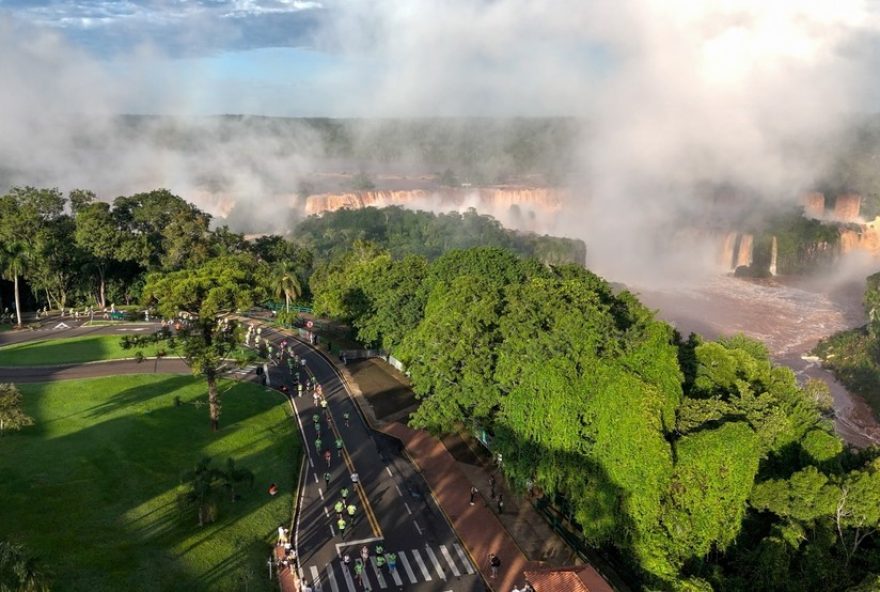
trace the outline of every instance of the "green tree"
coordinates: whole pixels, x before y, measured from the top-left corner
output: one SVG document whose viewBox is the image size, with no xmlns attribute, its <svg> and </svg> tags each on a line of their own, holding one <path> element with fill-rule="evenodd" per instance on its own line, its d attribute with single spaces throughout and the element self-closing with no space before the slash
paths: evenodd
<svg viewBox="0 0 880 592">
<path fill-rule="evenodd" d="M 274 295 L 277 297 L 282 295 L 285 299 L 285 311 L 289 314 L 291 301 L 299 298 L 302 294 L 302 287 L 299 279 L 295 271 L 289 263 L 282 263 L 276 265 L 272 270 L 272 282 L 274 289 Z"/>
<path fill-rule="evenodd" d="M 21 393 L 14 384 L 8 383 L 0 384 L 0 436 L 3 436 L 6 430 L 18 430 L 28 426 L 34 425 L 34 420 L 22 410 L 23 399 Z"/>
<path fill-rule="evenodd" d="M 266 298 L 265 280 L 269 275 L 267 266 L 247 254 L 213 258 L 196 268 L 170 272 L 149 274 L 143 291 L 146 304 L 155 306 L 163 316 L 173 319 L 185 314 L 185 321 L 175 337 L 182 343 L 183 357 L 194 373 L 205 378 L 207 383 L 211 428 L 216 431 L 219 425 L 220 407 L 218 380 L 223 374 L 240 367 L 244 360 L 233 356 L 241 341 L 239 326 L 231 315 L 240 310 L 245 310 Z"/>
<path fill-rule="evenodd" d="M 10 542 L 3 539 L 0 543 L 0 592 L 46 592 L 50 591 L 49 580 L 38 558 L 32 555 L 23 545 Z"/>
<path fill-rule="evenodd" d="M 178 504 L 183 512 L 195 507 L 198 523 L 201 527 L 216 520 L 218 514 L 219 498 L 219 488 L 224 477 L 223 471 L 213 467 L 211 459 L 206 457 L 200 460 L 192 470 L 184 472 L 181 477 L 181 484 L 185 486 L 186 490 L 178 496 Z"/>
<path fill-rule="evenodd" d="M 120 227 L 119 222 L 111 210 L 110 204 L 103 202 L 81 203 L 76 210 L 76 219 L 75 241 L 91 258 L 92 263 L 98 275 L 98 283 L 97 302 L 101 308 L 106 308 L 106 281 L 108 268 L 119 262 L 138 257 L 139 249 L 135 235 L 127 232 Z"/>
</svg>

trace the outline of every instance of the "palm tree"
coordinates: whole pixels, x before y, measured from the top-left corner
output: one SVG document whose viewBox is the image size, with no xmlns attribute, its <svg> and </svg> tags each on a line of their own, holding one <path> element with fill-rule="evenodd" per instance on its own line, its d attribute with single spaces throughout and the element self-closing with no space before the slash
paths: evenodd
<svg viewBox="0 0 880 592">
<path fill-rule="evenodd" d="M 37 558 L 31 555 L 23 545 L 18 544 L 7 541 L 0 541 L 0 590 L 15 592 L 49 592 L 48 579 L 41 569 Z"/>
<path fill-rule="evenodd" d="M 215 487 L 215 482 L 223 477 L 223 472 L 211 466 L 211 459 L 207 457 L 201 460 L 192 471 L 184 472 L 181 481 L 187 483 L 189 490 L 179 496 L 179 502 L 183 510 L 195 506 L 198 518 L 198 523 L 200 527 L 216 518 L 217 500 L 217 491 Z"/>
<path fill-rule="evenodd" d="M 236 499 L 235 487 L 236 483 L 247 482 L 252 489 L 255 477 L 250 470 L 243 468 L 236 467 L 234 459 L 228 457 L 227 462 L 226 469 L 223 473 L 224 486 L 230 490 L 231 501 L 234 503 Z"/>
<path fill-rule="evenodd" d="M 282 264 L 275 269 L 274 288 L 276 297 L 284 296 L 285 300 L 285 311 L 289 313 L 291 300 L 294 300 L 302 295 L 302 286 L 295 272 L 286 265 Z"/>
<path fill-rule="evenodd" d="M 19 279 L 26 265 L 27 259 L 27 253 L 23 245 L 19 242 L 10 242 L 3 246 L 0 256 L 0 263 L 2 263 L 2 274 L 5 279 L 14 279 L 14 288 L 15 306 L 17 318 L 17 324 L 20 328 L 22 324 L 20 298 Z"/>
</svg>

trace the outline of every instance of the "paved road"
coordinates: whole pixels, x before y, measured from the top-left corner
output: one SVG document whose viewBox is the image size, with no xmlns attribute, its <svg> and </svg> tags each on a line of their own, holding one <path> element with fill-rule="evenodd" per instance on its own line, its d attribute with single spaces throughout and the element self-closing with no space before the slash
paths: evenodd
<svg viewBox="0 0 880 592">
<path fill-rule="evenodd" d="M 486 588 L 450 526 L 431 497 L 426 483 L 402 454 L 398 441 L 369 429 L 333 365 L 307 345 L 275 331 L 266 329 L 262 334 L 277 346 L 285 338 L 299 357 L 307 362 L 296 371 L 303 381 L 313 375 L 322 386 L 328 405 L 327 414 L 316 408 L 309 390 L 300 397 L 292 396 L 297 422 L 306 446 L 307 457 L 300 494 L 300 507 L 293 535 L 300 563 L 300 578 L 318 583 L 320 592 L 353 592 L 384 590 L 426 592 L 485 592 Z M 52 380 L 150 372 L 189 373 L 189 369 L 179 360 L 121 361 L 50 367 L 0 368 L 0 381 L 41 382 Z M 0 345 L 41 339 L 99 334 L 123 334 L 139 327 L 77 327 L 53 329 L 54 323 L 39 331 L 3 332 L 0 336 Z M 356 517 L 343 538 L 336 525 L 334 506 L 344 486 L 351 491 L 349 498 L 357 508 Z M 341 557 L 348 552 L 353 564 L 365 544 L 371 550 L 364 583 L 357 581 L 352 570 L 343 567 Z M 285 359 L 282 363 L 270 366 L 269 378 L 273 387 L 285 385 L 294 396 L 297 391 Z M 397 570 L 379 569 L 375 562 L 375 545 L 397 554 Z M 314 450 L 317 433 L 313 418 L 316 412 L 320 415 L 321 451 Z M 330 467 L 324 461 L 323 449 L 331 449 Z M 360 487 L 352 486 L 351 473 L 358 472 Z M 343 439 L 343 451 L 337 455 L 335 438 Z M 328 487 L 323 476 L 329 471 L 331 478 Z M 346 412 L 351 417 L 347 426 L 342 418 Z"/>
<path fill-rule="evenodd" d="M 432 500 L 426 483 L 401 453 L 398 441 L 373 431 L 366 426 L 335 368 L 324 358 L 306 345 L 267 329 L 262 335 L 277 345 L 284 338 L 293 343 L 295 353 L 307 362 L 298 371 L 304 381 L 308 374 L 316 377 L 328 402 L 329 422 L 316 406 L 309 390 L 293 400 L 308 455 L 301 492 L 301 506 L 293 535 L 300 562 L 301 579 L 318 582 L 323 592 L 358 592 L 362 590 L 411 590 L 421 592 L 483 592 L 486 588 L 450 526 Z M 335 504 L 343 487 L 354 490 L 350 477 L 352 472 L 358 473 L 361 486 L 349 496 L 358 508 L 354 526 L 342 537 L 336 525 Z M 343 566 L 341 557 L 348 552 L 353 563 L 365 544 L 371 552 L 370 563 L 366 572 L 368 589 L 355 580 L 353 572 Z M 287 385 L 292 395 L 297 392 L 285 361 L 269 369 L 273 386 Z M 378 543 L 398 556 L 397 570 L 376 569 L 374 549 Z M 320 417 L 321 450 L 316 452 L 315 441 L 318 435 L 312 418 L 317 412 Z M 338 436 L 344 441 L 344 453 L 337 456 L 335 440 Z M 328 448 L 332 451 L 329 469 L 323 457 L 323 451 Z M 342 417 L 349 412 L 350 421 L 347 427 Z M 328 487 L 323 477 L 326 471 L 331 477 Z"/>
</svg>

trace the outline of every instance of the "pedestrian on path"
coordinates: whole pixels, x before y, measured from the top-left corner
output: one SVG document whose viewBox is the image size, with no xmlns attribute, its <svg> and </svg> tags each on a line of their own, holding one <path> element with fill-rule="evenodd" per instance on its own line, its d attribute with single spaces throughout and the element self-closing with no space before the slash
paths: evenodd
<svg viewBox="0 0 880 592">
<path fill-rule="evenodd" d="M 470 490 L 470 496 L 469 505 L 473 506 L 475 503 L 475 497 L 478 492 L 478 490 L 473 484 Z"/>
<path fill-rule="evenodd" d="M 346 500 L 350 492 L 349 491 L 347 487 L 343 487 L 341 490 L 340 494 L 341 494 L 343 500 Z"/>
<path fill-rule="evenodd" d="M 352 472 L 350 476 L 352 483 L 355 488 L 358 486 L 359 482 L 359 476 L 357 472 Z"/>
<path fill-rule="evenodd" d="M 342 514 L 345 507 L 344 503 L 341 501 L 337 501 L 334 506 L 335 511 L 337 515 L 337 519 L 342 518 Z"/>
<path fill-rule="evenodd" d="M 346 509 L 350 520 L 353 526 L 356 512 L 356 508 L 353 504 L 349 503 Z"/>
<path fill-rule="evenodd" d="M 364 563 L 368 561 L 369 555 L 369 550 L 368 548 L 365 544 L 361 549 L 360 554 L 362 559 Z"/>
<path fill-rule="evenodd" d="M 342 452 L 344 444 L 343 439 L 341 438 L 337 438 L 336 441 L 337 456 L 340 457 L 342 456 Z"/>
<path fill-rule="evenodd" d="M 344 424 L 346 428 L 350 427 L 350 415 L 348 411 L 343 414 Z"/>
<path fill-rule="evenodd" d="M 327 464 L 327 467 L 330 468 L 331 464 L 332 455 L 329 449 L 324 450 L 324 458 Z"/>
<path fill-rule="evenodd" d="M 314 393 L 313 394 L 313 403 L 315 407 L 318 407 L 320 398 L 317 392 L 316 392 Z"/>
<path fill-rule="evenodd" d="M 313 423 L 315 426 L 319 426 L 320 422 L 320 415 L 317 413 L 316 413 L 312 415 Z"/>
<path fill-rule="evenodd" d="M 499 515 L 503 513 L 504 503 L 502 494 L 498 495 L 497 503 L 498 511 Z"/>
<path fill-rule="evenodd" d="M 491 574 L 490 577 L 494 579 L 497 575 L 499 569 L 501 565 L 501 561 L 499 557 L 493 553 L 489 553 L 489 565 Z"/>
<path fill-rule="evenodd" d="M 329 484 L 331 479 L 331 474 L 329 471 L 324 473 L 324 477 L 325 483 L 327 488 L 329 488 Z"/>
<path fill-rule="evenodd" d="M 300 383 L 297 384 L 298 398 L 301 398 L 303 393 L 303 385 Z"/>
<path fill-rule="evenodd" d="M 397 558 L 396 554 L 392 552 L 387 552 L 385 556 L 389 570 L 393 572 L 396 570 L 396 566 Z"/>
<path fill-rule="evenodd" d="M 316 452 L 320 453 L 323 441 L 319 438 L 316 438 L 315 442 L 315 446 Z"/>
<path fill-rule="evenodd" d="M 351 565 L 351 558 L 349 554 L 345 553 L 343 557 L 343 564 L 346 569 L 350 569 Z"/>
<path fill-rule="evenodd" d="M 341 538 L 345 539 L 345 535 L 346 529 L 347 524 L 344 518 L 340 517 L 337 521 L 337 526 L 340 532 Z"/>
<path fill-rule="evenodd" d="M 384 546 L 380 543 L 378 544 L 377 544 L 375 548 L 377 556 L 378 555 L 383 555 L 384 553 Z"/>
<path fill-rule="evenodd" d="M 384 555 L 380 554 L 378 554 L 375 559 L 376 563 L 376 567 L 380 570 L 385 567 L 385 559 Z"/>
</svg>

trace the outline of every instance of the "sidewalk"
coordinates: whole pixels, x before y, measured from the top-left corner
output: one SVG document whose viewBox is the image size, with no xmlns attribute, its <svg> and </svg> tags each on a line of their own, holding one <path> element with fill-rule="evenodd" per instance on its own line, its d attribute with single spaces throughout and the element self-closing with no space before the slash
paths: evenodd
<svg viewBox="0 0 880 592">
<path fill-rule="evenodd" d="M 523 571 L 534 567 L 570 565 L 576 562 L 570 550 L 528 503 L 521 503 L 507 490 L 500 475 L 496 475 L 497 483 L 496 490 L 505 496 L 505 513 L 500 517 L 493 508 L 495 502 L 489 498 L 488 473 L 478 457 L 458 435 L 452 435 L 441 441 L 424 431 L 411 429 L 403 423 L 413 409 L 399 392 L 406 383 L 405 377 L 392 368 L 376 360 L 365 360 L 345 366 L 331 357 L 364 415 L 373 428 L 398 439 L 404 444 L 407 454 L 425 478 L 435 498 L 491 589 L 504 592 L 524 583 Z M 496 553 L 503 562 L 496 579 L 491 578 L 488 562 L 489 553 Z M 398 405 L 391 408 L 384 399 L 387 393 L 393 393 Z M 471 486 L 480 489 L 473 506 L 469 502 Z M 409 399 L 414 396 L 405 386 Z"/>
</svg>

